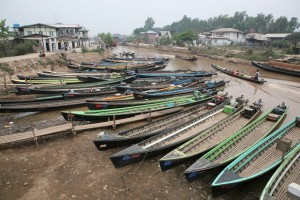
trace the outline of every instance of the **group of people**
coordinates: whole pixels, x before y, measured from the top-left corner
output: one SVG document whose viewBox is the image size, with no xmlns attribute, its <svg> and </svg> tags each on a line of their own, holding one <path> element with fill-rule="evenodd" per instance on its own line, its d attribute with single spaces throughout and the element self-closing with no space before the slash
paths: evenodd
<svg viewBox="0 0 300 200">
<path fill-rule="evenodd" d="M 237 76 L 244 76 L 244 72 L 242 70 L 240 73 L 238 69 L 236 72 L 232 71 L 229 69 L 225 68 L 224 71 L 230 73 L 231 73 Z M 257 69 L 254 77 L 253 78 L 254 80 L 258 80 L 258 79 L 260 75 L 259 70 Z"/>
</svg>

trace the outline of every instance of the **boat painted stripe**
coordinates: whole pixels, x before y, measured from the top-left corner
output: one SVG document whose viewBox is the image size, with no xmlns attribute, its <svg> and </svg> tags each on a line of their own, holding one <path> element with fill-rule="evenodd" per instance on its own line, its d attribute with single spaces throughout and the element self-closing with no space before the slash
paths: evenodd
<svg viewBox="0 0 300 200">
<path fill-rule="evenodd" d="M 158 140 L 143 147 L 143 149 L 146 149 L 160 142 L 173 136 L 174 135 L 175 135 L 180 132 L 185 130 L 195 125 L 196 124 L 201 122 L 207 119 L 212 116 L 217 114 L 224 111 L 222 110 L 224 109 L 221 109 L 217 111 L 197 121 L 177 131 Z"/>
</svg>

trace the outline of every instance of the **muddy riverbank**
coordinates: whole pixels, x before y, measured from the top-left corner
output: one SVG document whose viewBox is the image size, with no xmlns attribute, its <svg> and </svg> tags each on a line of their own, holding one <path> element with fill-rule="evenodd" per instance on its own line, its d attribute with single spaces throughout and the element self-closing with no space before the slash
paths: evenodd
<svg viewBox="0 0 300 200">
<path fill-rule="evenodd" d="M 35 142 L 24 143 L 0 150 L 0 199 L 111 199 L 201 199 L 213 199 L 210 190 L 210 184 L 216 176 L 215 174 L 208 174 L 201 179 L 191 184 L 187 183 L 182 173 L 189 165 L 189 162 L 166 172 L 160 172 L 158 161 L 162 155 L 117 170 L 110 161 L 108 157 L 124 148 L 120 148 L 99 152 L 91 141 L 102 131 L 106 130 L 112 133 L 139 125 L 146 122 L 141 122 L 130 125 L 118 126 L 115 131 L 110 128 L 83 132 L 75 136 L 63 134 L 58 137 L 52 137 L 39 141 L 39 147 L 35 147 Z M 300 114 L 300 82 L 299 78 L 277 74 L 260 70 L 261 76 L 268 82 L 263 85 L 259 85 L 219 73 L 213 78 L 217 80 L 221 79 L 230 80 L 224 91 L 235 97 L 243 94 L 251 103 L 261 97 L 264 103 L 263 112 L 283 102 L 290 107 L 284 122 L 285 123 Z M 209 64 L 214 63 L 236 70 L 243 70 L 245 74 L 254 74 L 257 68 L 247 64 L 236 64 L 221 60 L 215 60 L 205 57 L 199 57 L 197 62 L 192 62 L 176 59 L 173 52 L 131 47 L 120 47 L 115 49 L 114 53 L 126 51 L 135 52 L 137 57 L 169 57 L 170 61 L 165 70 L 183 69 L 188 70 L 213 70 Z M 216 199 L 239 199 L 247 200 L 257 199 L 271 174 L 267 174 L 259 179 L 247 183 Z M 65 122 L 58 111 L 41 113 L 33 113 L 27 116 L 20 115 L 16 118 L 11 115 L 16 131 L 20 126 L 27 127 L 29 121 L 33 121 L 36 129 L 41 125 L 47 126 Z M 1 129 L 9 131 L 9 128 L 2 125 Z M 93 61 L 87 59 L 83 56 L 81 61 Z M 1 114 L 0 118 L 6 116 Z"/>
</svg>

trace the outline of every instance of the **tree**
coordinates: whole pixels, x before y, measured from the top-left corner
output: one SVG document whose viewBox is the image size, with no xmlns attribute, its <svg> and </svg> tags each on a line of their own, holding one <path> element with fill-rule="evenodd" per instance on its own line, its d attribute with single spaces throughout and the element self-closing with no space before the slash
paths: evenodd
<svg viewBox="0 0 300 200">
<path fill-rule="evenodd" d="M 5 39 L 7 36 L 9 31 L 9 27 L 5 25 L 6 23 L 6 19 L 2 20 L 0 22 L 0 39 Z"/>
<path fill-rule="evenodd" d="M 295 44 L 300 43 L 300 32 L 295 32 L 291 34 L 286 37 L 285 40 L 286 40 L 292 43 L 293 44 Z"/>
<path fill-rule="evenodd" d="M 146 29 L 142 27 L 134 29 L 133 34 L 136 36 L 140 36 L 141 32 L 146 32 Z"/>
<path fill-rule="evenodd" d="M 102 34 L 98 34 L 98 38 L 101 38 L 103 42 L 111 47 L 114 45 L 114 42 L 111 34 L 109 33 L 100 33 Z"/>
<path fill-rule="evenodd" d="M 148 17 L 145 22 L 144 29 L 149 30 L 151 30 L 153 27 L 155 23 L 155 22 L 152 17 Z"/>
<path fill-rule="evenodd" d="M 187 42 L 192 43 L 193 41 L 198 39 L 198 35 L 196 34 L 191 30 L 187 30 L 187 31 L 182 32 L 174 35 L 174 40 L 176 40 L 176 44 L 179 46 L 182 46 L 184 42 Z"/>
</svg>

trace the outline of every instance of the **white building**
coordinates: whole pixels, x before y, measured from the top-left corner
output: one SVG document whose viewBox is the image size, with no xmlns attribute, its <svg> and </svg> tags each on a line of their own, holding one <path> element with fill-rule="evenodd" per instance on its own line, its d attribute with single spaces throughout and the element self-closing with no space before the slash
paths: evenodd
<svg viewBox="0 0 300 200">
<path fill-rule="evenodd" d="M 222 46 L 227 45 L 236 44 L 240 43 L 241 44 L 246 42 L 245 35 L 244 33 L 238 30 L 231 28 L 221 28 L 219 29 L 218 29 L 211 31 L 212 35 L 210 38 L 211 42 L 211 46 Z"/>
<path fill-rule="evenodd" d="M 88 31 L 83 26 L 76 24 L 63 24 L 59 23 L 55 24 L 47 24 L 37 23 L 39 24 L 26 25 L 18 28 L 19 32 L 19 39 L 25 39 L 38 40 L 45 51 L 52 51 L 60 49 L 63 47 L 70 49 L 81 47 L 90 47 L 90 42 L 88 36 Z"/>
</svg>

